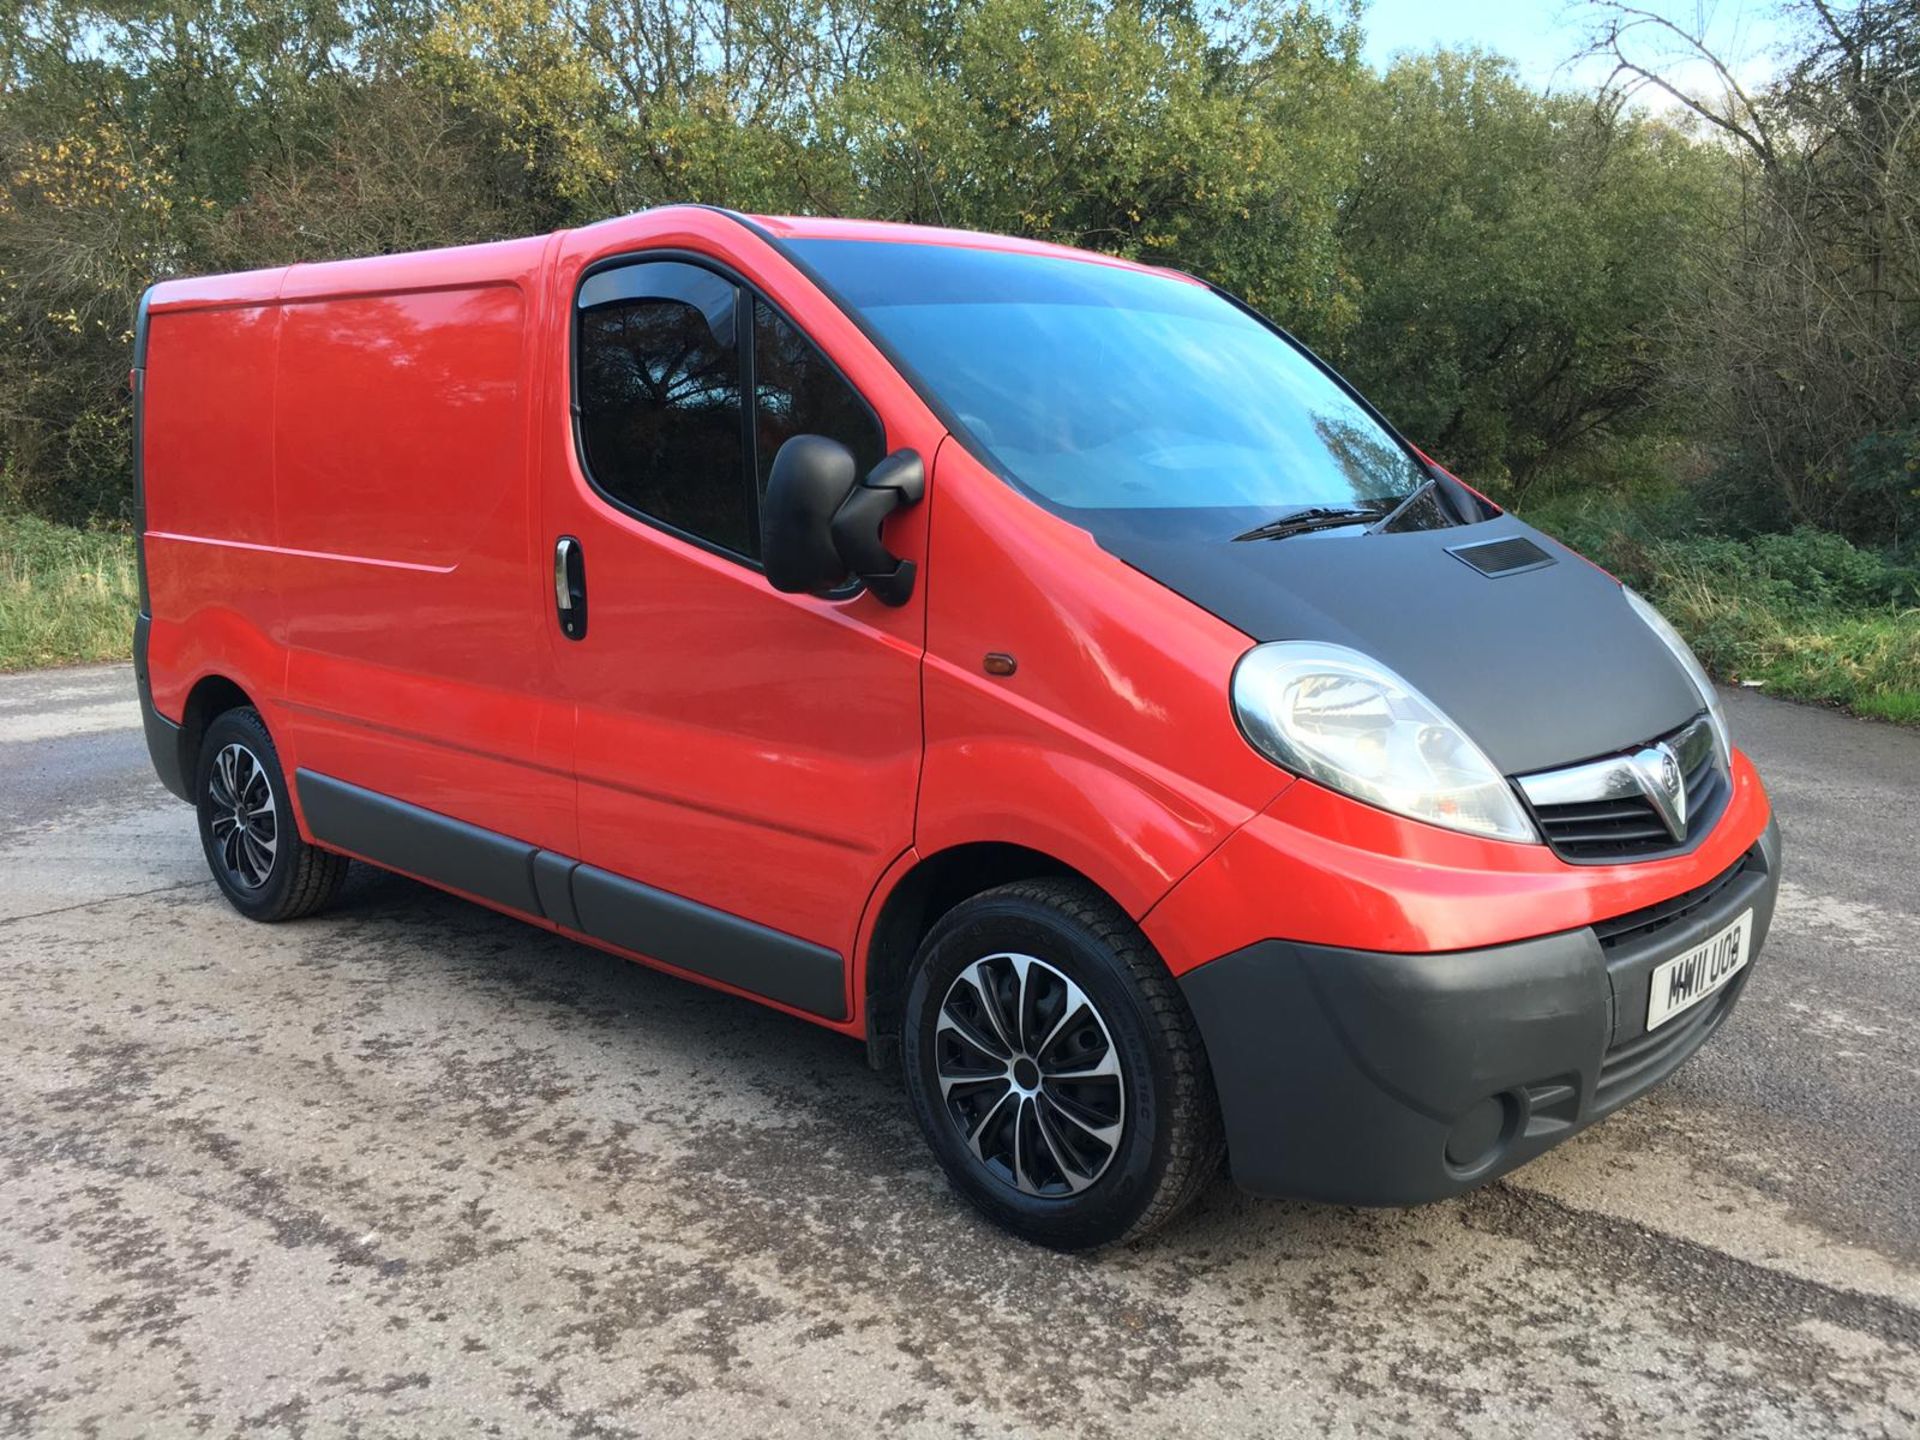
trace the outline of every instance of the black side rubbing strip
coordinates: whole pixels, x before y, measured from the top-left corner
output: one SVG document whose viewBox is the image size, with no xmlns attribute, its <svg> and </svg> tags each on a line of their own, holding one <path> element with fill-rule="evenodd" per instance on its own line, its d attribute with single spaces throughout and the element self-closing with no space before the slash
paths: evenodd
<svg viewBox="0 0 1920 1440">
<path fill-rule="evenodd" d="M 535 852 L 532 858 L 532 878 L 541 912 L 549 919 L 566 928 L 576 931 L 581 929 L 579 918 L 574 906 L 572 894 L 572 877 L 580 862 L 545 850 Z"/>
<path fill-rule="evenodd" d="M 535 846 L 303 769 L 296 772 L 297 790 L 309 829 L 321 844 L 353 852 L 382 866 L 400 870 L 525 913 L 542 914 L 532 875 Z"/>
<path fill-rule="evenodd" d="M 309 829 L 321 844 L 349 851 L 368 860 L 525 913 L 545 917 L 566 928 L 675 967 L 829 1019 L 846 1018 L 844 961 L 835 951 L 531 845 L 305 769 L 296 772 L 296 786 Z"/>
<path fill-rule="evenodd" d="M 584 864 L 573 872 L 572 892 L 582 932 L 619 947 L 826 1018 L 845 1018 L 844 965 L 834 951 Z"/>
</svg>

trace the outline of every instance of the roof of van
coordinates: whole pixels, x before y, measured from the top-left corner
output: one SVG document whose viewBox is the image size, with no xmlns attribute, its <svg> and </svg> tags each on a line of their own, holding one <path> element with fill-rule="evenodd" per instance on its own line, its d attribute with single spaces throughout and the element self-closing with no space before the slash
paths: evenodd
<svg viewBox="0 0 1920 1440">
<path fill-rule="evenodd" d="M 452 286 L 483 282 L 537 266 L 551 234 L 470 245 L 371 257 L 332 260 L 161 282 L 149 292 L 148 304 L 160 310 L 321 298 L 375 289 Z M 725 216 L 780 240 L 839 240 L 966 247 L 1075 260 L 1161 274 L 1175 273 L 1090 251 L 1039 241 L 973 231 L 868 220 L 738 214 L 706 206 L 667 206 L 641 214 L 656 214 L 687 207 Z M 581 228 L 588 230 L 624 225 L 637 217 L 624 215 Z"/>
<path fill-rule="evenodd" d="M 1159 274 L 1168 273 L 1159 268 L 1095 252 L 1053 243 L 991 233 L 881 221 L 812 217 L 750 215 L 743 217 L 781 239 L 811 240 L 815 239 L 954 246 L 1070 259 Z"/>
</svg>

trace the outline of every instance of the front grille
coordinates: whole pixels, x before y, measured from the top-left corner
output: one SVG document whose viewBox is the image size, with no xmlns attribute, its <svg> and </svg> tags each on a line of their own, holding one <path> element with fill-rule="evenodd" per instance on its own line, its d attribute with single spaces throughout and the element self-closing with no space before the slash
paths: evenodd
<svg viewBox="0 0 1920 1440">
<path fill-rule="evenodd" d="M 1654 858 L 1684 850 L 1687 842 L 1676 842 L 1650 799 L 1636 791 L 1583 797 L 1545 803 L 1528 794 L 1530 806 L 1545 839 L 1561 858 L 1589 863 L 1630 861 Z M 1702 720 L 1671 737 L 1678 751 L 1683 739 L 1698 730 L 1707 743 L 1695 743 L 1685 775 L 1688 838 L 1697 837 L 1713 826 L 1731 791 L 1709 731 Z M 1547 777 L 1528 777 L 1522 781 L 1523 794 Z M 1601 771 L 1608 762 L 1595 762 L 1576 771 Z"/>
<path fill-rule="evenodd" d="M 1652 969 L 1728 920 L 1743 906 L 1753 903 L 1757 884 L 1766 878 L 1767 860 L 1758 844 L 1712 880 L 1661 902 L 1596 923 L 1592 927 L 1604 953 L 1617 1006 L 1628 1007 L 1637 1018 L 1645 1015 L 1648 982 Z M 1596 1084 L 1595 1105 L 1601 1112 L 1632 1098 L 1670 1073 L 1715 1029 L 1745 984 L 1747 972 L 1743 970 L 1718 992 L 1654 1030 L 1631 1035 L 1605 1051 Z"/>
<path fill-rule="evenodd" d="M 1718 876 L 1702 885 L 1656 904 L 1596 923 L 1592 927 L 1605 953 L 1610 956 L 1626 947 L 1636 948 L 1657 938 L 1660 933 L 1675 927 L 1709 905 L 1729 886 L 1752 870 L 1760 870 L 1764 864 L 1757 847 Z"/>
<path fill-rule="evenodd" d="M 1654 1031 L 1641 1033 L 1610 1048 L 1603 1057 L 1595 1090 L 1594 1109 L 1599 1114 L 1637 1095 L 1664 1078 L 1704 1042 L 1728 1010 L 1747 978 L 1743 972 L 1723 989 Z"/>
</svg>

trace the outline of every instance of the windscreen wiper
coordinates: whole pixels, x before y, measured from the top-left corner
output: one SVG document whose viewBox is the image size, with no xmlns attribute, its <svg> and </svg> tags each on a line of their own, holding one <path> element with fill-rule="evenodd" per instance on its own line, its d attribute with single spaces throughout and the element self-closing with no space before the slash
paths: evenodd
<svg viewBox="0 0 1920 1440">
<path fill-rule="evenodd" d="M 1409 510 L 1424 496 L 1438 487 L 1438 476 L 1430 476 L 1383 515 L 1372 525 L 1370 533 L 1384 532 L 1390 529 L 1394 521 Z"/>
<path fill-rule="evenodd" d="M 1362 506 L 1316 506 L 1295 510 L 1234 537 L 1238 541 L 1277 539 L 1312 531 L 1375 521 L 1382 515 L 1382 505 L 1377 504 Z"/>
</svg>

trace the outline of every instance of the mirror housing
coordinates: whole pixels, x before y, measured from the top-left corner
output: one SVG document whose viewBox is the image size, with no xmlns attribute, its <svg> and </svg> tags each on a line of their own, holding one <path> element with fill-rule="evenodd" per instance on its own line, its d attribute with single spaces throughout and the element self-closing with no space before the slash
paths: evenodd
<svg viewBox="0 0 1920 1440">
<path fill-rule="evenodd" d="M 762 563 L 770 585 L 786 593 L 826 593 L 839 587 L 851 572 L 882 604 L 903 606 L 911 596 L 916 573 L 914 564 L 889 553 L 880 534 L 885 518 L 898 508 L 918 502 L 924 495 L 924 465 L 916 451 L 902 450 L 886 457 L 861 481 L 856 481 L 856 460 L 844 444 L 819 435 L 797 435 L 785 442 L 775 456 L 761 510 Z"/>
<path fill-rule="evenodd" d="M 888 606 L 903 606 L 911 596 L 917 569 L 912 561 L 899 559 L 886 549 L 881 538 L 882 523 L 894 510 L 919 502 L 925 491 L 924 465 L 916 451 L 907 449 L 886 456 L 844 500 L 832 518 L 831 527 L 835 549 L 847 566 L 876 598 Z"/>
<path fill-rule="evenodd" d="M 769 584 L 785 593 L 821 593 L 843 583 L 850 568 L 834 547 L 832 518 L 857 485 L 856 459 L 844 444 L 820 435 L 802 434 L 789 438 L 776 453 L 761 506 L 761 559 Z"/>
</svg>

